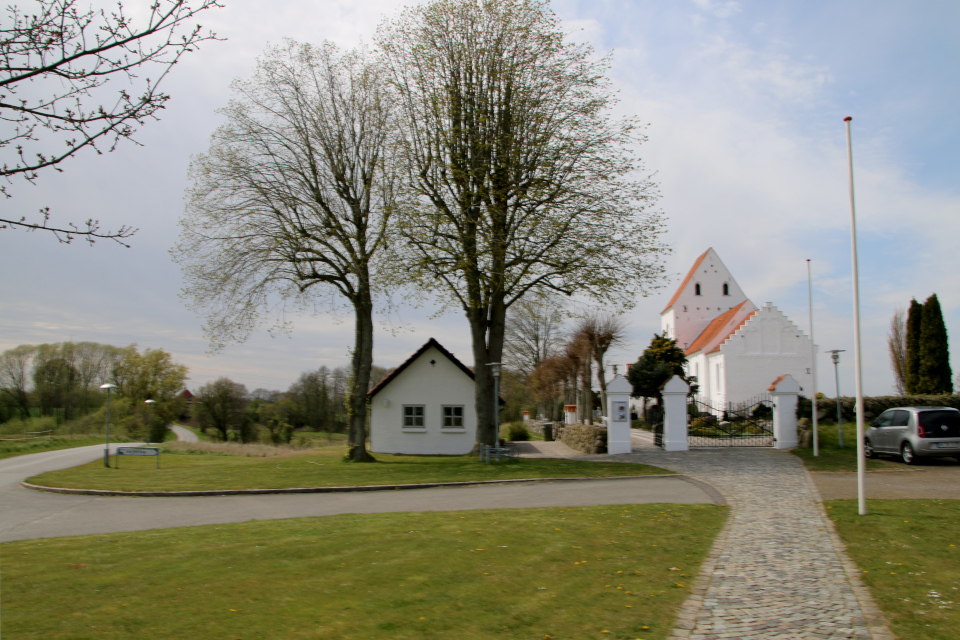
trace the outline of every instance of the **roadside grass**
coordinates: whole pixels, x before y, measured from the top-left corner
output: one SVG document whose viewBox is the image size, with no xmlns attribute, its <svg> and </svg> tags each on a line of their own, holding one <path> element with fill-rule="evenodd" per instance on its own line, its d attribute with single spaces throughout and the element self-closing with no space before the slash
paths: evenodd
<svg viewBox="0 0 960 640">
<path fill-rule="evenodd" d="M 58 450 L 104 443 L 104 436 L 82 435 L 72 436 L 66 435 L 15 442 L 0 442 L 0 459 L 41 452 Z M 121 437 L 119 439 L 111 437 L 111 442 L 130 442 L 129 438 Z"/>
<path fill-rule="evenodd" d="M 856 424 L 847 422 L 843 426 L 845 448 L 839 448 L 837 423 L 826 423 L 820 422 L 818 426 L 819 436 L 819 456 L 814 457 L 812 448 L 808 449 L 796 448 L 790 451 L 802 460 L 809 471 L 856 471 L 857 467 L 856 432 Z M 881 457 L 867 460 L 866 470 L 898 469 L 902 466 L 891 458 Z"/>
<path fill-rule="evenodd" d="M 122 469 L 105 468 L 99 461 L 67 469 L 45 473 L 29 478 L 28 482 L 44 486 L 131 491 L 169 491 L 382 485 L 510 479 L 629 476 L 673 473 L 656 467 L 627 463 L 549 459 L 518 459 L 486 464 L 474 456 L 417 456 L 376 454 L 377 463 L 352 463 L 343 461 L 344 447 L 336 446 L 298 450 L 288 450 L 271 457 L 249 457 L 245 455 L 226 455 L 222 452 L 206 454 L 183 454 L 174 452 L 169 445 L 161 457 L 159 470 L 153 457 L 124 459 Z"/>
<path fill-rule="evenodd" d="M 913 640 L 952 640 L 957 638 L 960 622 L 960 500 L 868 500 L 868 515 L 859 516 L 856 500 L 837 500 L 825 504 L 849 553 L 862 571 L 862 577 L 897 637 Z"/>
<path fill-rule="evenodd" d="M 21 640 L 115 640 L 133 638 L 209 638 L 269 640 L 399 638 L 435 640 L 541 639 L 660 640 L 666 637 L 704 557 L 725 518 L 728 509 L 711 505 L 604 506 L 476 511 L 345 515 L 13 542 L 2 544 L 4 636 Z"/>
</svg>

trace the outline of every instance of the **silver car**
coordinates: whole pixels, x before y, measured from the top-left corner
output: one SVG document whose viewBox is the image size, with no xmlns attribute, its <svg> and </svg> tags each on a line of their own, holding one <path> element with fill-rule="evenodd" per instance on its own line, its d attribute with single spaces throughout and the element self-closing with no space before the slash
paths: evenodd
<svg viewBox="0 0 960 640">
<path fill-rule="evenodd" d="M 915 464 L 919 457 L 954 457 L 960 460 L 960 410 L 946 407 L 901 407 L 886 410 L 871 423 L 865 434 L 864 450 L 866 457 L 873 458 L 880 454 L 898 455 L 906 464 Z"/>
</svg>

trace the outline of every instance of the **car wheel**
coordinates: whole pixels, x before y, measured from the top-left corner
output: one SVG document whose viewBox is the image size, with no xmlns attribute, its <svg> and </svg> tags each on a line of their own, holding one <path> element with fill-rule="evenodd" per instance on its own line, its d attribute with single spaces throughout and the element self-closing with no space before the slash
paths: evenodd
<svg viewBox="0 0 960 640">
<path fill-rule="evenodd" d="M 864 454 L 866 458 L 876 458 L 877 456 L 876 452 L 873 447 L 871 441 L 868 439 L 864 439 Z"/>
<path fill-rule="evenodd" d="M 912 447 L 909 443 L 904 443 L 901 449 L 901 456 L 904 463 L 909 465 L 913 465 L 917 463 L 917 458 L 914 451 Z"/>
</svg>

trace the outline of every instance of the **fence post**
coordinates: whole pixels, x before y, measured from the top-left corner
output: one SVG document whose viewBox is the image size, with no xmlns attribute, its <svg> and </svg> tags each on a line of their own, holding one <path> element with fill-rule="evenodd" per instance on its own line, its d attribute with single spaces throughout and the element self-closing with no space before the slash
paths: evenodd
<svg viewBox="0 0 960 640">
<path fill-rule="evenodd" d="M 773 413 L 774 437 L 774 448 L 782 449 L 791 448 L 798 446 L 798 440 L 796 412 L 800 387 L 799 383 L 788 374 L 776 378 L 768 389 L 771 393 L 774 403 Z"/>
<path fill-rule="evenodd" d="M 665 451 L 685 451 L 689 450 L 688 441 L 688 426 L 687 395 L 690 389 L 689 385 L 678 375 L 674 375 L 662 388 L 661 393 L 664 403 L 664 416 L 663 447 Z"/>
<path fill-rule="evenodd" d="M 630 424 L 629 397 L 633 386 L 622 376 L 618 374 L 606 386 L 607 402 L 607 449 L 609 454 L 631 453 L 632 449 L 631 445 Z"/>
</svg>

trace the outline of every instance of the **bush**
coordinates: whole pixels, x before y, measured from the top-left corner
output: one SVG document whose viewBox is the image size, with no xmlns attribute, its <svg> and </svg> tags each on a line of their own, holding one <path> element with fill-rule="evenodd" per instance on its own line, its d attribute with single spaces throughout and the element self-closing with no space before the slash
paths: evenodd
<svg viewBox="0 0 960 640">
<path fill-rule="evenodd" d="M 517 421 L 509 424 L 507 433 L 509 441 L 527 441 L 531 438 L 525 424 L 521 421 Z"/>
<path fill-rule="evenodd" d="M 864 418 L 869 421 L 878 416 L 887 409 L 895 407 L 914 406 L 942 406 L 960 409 L 960 395 L 945 395 L 892 396 L 864 397 Z M 823 398 L 818 396 L 818 420 L 836 420 L 836 398 Z M 844 421 L 852 421 L 856 420 L 854 397 L 841 397 L 841 416 Z M 812 418 L 812 401 L 808 398 L 800 395 L 796 413 L 798 418 Z"/>
</svg>

